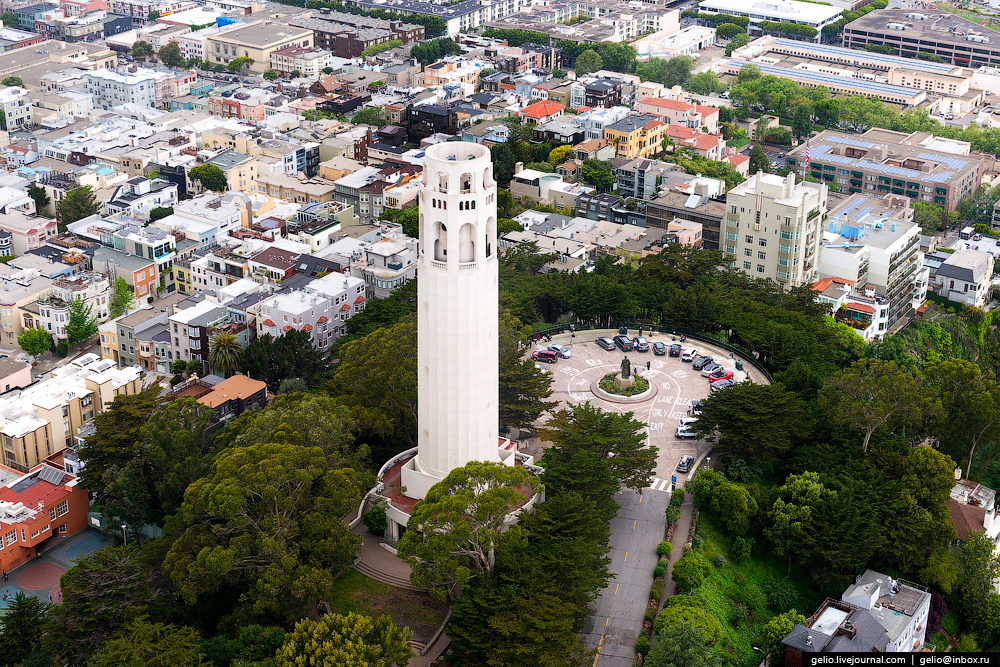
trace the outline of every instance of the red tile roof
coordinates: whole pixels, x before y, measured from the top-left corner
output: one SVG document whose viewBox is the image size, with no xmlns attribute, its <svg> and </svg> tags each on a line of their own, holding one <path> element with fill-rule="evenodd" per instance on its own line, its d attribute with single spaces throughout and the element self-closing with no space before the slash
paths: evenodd
<svg viewBox="0 0 1000 667">
<path fill-rule="evenodd" d="M 359 295 L 355 300 L 354 303 L 357 304 L 363 303 L 365 302 L 365 298 L 363 295 Z"/>
<path fill-rule="evenodd" d="M 837 277 L 829 277 L 812 283 L 811 288 L 815 291 L 822 292 L 834 284 L 840 284 L 853 285 L 857 283 L 855 281 Z"/>
<path fill-rule="evenodd" d="M 749 156 L 744 155 L 740 154 L 735 154 L 728 158 L 729 162 L 734 166 L 737 166 L 749 161 L 750 160 Z"/>
<path fill-rule="evenodd" d="M 37 482 L 26 484 L 15 484 L 13 488 L 6 486 L 0 487 L 0 500 L 14 504 L 23 503 L 27 508 L 34 510 L 53 505 L 72 492 L 64 485 L 67 475 L 64 474 L 59 484 L 50 483 L 36 477 Z M 43 462 L 31 470 L 33 475 L 44 467 L 53 468 L 56 467 Z M 20 492 L 14 490 L 20 488 Z"/>
<path fill-rule="evenodd" d="M 545 100 L 531 105 L 521 110 L 520 114 L 524 117 L 533 118 L 543 118 L 558 113 L 564 109 L 563 105 L 554 102 Z"/>
<path fill-rule="evenodd" d="M 877 311 L 874 307 L 854 302 L 850 302 L 846 304 L 846 308 L 860 312 L 873 314 Z"/>
<path fill-rule="evenodd" d="M 314 328 L 313 325 L 309 324 L 306 324 L 303 328 L 302 330 L 307 332 L 312 330 Z"/>
<path fill-rule="evenodd" d="M 696 110 L 700 113 L 705 117 L 708 117 L 719 113 L 719 109 L 717 107 L 713 107 L 702 105 L 695 105 Z"/>
<path fill-rule="evenodd" d="M 639 104 L 642 104 L 667 109 L 682 111 L 686 111 L 692 109 L 695 105 L 677 100 L 672 100 L 661 98 L 649 97 L 640 101 Z"/>
<path fill-rule="evenodd" d="M 290 330 L 294 328 L 290 325 L 287 325 L 283 327 L 282 331 L 285 332 L 289 331 Z"/>
<path fill-rule="evenodd" d="M 961 540 L 967 539 L 970 534 L 974 532 L 985 532 L 984 523 L 986 512 L 984 508 L 972 505 L 964 504 L 948 499 L 946 504 L 956 529 L 957 538 Z"/>
</svg>

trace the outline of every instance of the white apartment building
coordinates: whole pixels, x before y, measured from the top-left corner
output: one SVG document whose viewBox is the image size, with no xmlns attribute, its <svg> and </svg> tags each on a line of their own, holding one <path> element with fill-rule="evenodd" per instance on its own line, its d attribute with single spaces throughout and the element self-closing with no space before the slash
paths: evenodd
<svg viewBox="0 0 1000 667">
<path fill-rule="evenodd" d="M 83 299 L 91 309 L 91 316 L 100 323 L 108 320 L 111 292 L 109 279 L 103 274 L 90 271 L 83 271 L 53 281 L 51 294 L 38 299 L 39 325 L 59 340 L 67 340 L 66 327 L 69 323 L 69 303 L 76 299 Z"/>
<path fill-rule="evenodd" d="M 293 328 L 312 333 L 314 347 L 325 352 L 338 337 L 346 332 L 346 321 L 354 314 L 364 309 L 366 300 L 365 282 L 358 278 L 338 273 L 332 273 L 310 282 L 305 289 L 276 295 L 261 303 L 257 316 L 258 335 L 269 334 L 276 337 Z"/>
<path fill-rule="evenodd" d="M 596 108 L 582 114 L 565 116 L 567 120 L 585 131 L 587 140 L 604 138 L 604 127 L 621 120 L 628 116 L 631 112 L 628 107 L 617 106 L 610 108 Z"/>
<path fill-rule="evenodd" d="M 15 86 L 0 89 L 0 106 L 3 112 L 6 125 L 3 129 L 9 130 L 32 124 L 32 103 L 31 94 L 28 90 Z"/>
<path fill-rule="evenodd" d="M 384 234 L 380 240 L 370 244 L 363 248 L 364 257 L 350 264 L 351 275 L 365 280 L 367 294 L 373 298 L 384 298 L 416 275 L 417 264 L 418 240 L 403 234 L 401 229 L 393 233 Z"/>
<path fill-rule="evenodd" d="M 324 68 L 334 66 L 334 57 L 331 52 L 312 47 L 290 46 L 271 53 L 270 58 L 271 69 L 286 76 L 295 71 L 299 71 L 303 77 L 314 77 L 323 73 Z"/>
<path fill-rule="evenodd" d="M 733 264 L 751 277 L 772 279 L 787 290 L 816 280 L 822 224 L 826 214 L 827 190 L 824 185 L 805 182 L 796 184 L 794 174 L 783 177 L 759 172 L 743 183 L 738 185 L 727 193 L 726 210 L 724 251 L 734 256 Z"/>
<path fill-rule="evenodd" d="M 760 21 L 785 22 L 807 25 L 817 30 L 816 42 L 820 40 L 822 28 L 836 22 L 843 12 L 843 7 L 839 7 L 787 0 L 754 0 L 750 2 L 743 0 L 703 0 L 699 6 L 699 11 L 706 13 L 748 17 L 750 22 L 748 27 L 752 31 L 759 31 L 757 25 Z"/>
<path fill-rule="evenodd" d="M 108 5 L 109 10 L 113 13 L 130 17 L 134 28 L 144 26 L 148 23 L 156 23 L 148 18 L 151 11 L 155 9 L 162 15 L 176 13 L 186 10 L 198 8 L 197 3 L 186 0 L 109 0 Z"/>
<path fill-rule="evenodd" d="M 910 221 L 912 213 L 906 198 L 889 195 L 880 199 L 855 193 L 830 214 L 829 227 L 825 232 L 820 253 L 819 279 L 836 278 L 853 283 L 853 297 L 837 309 L 836 319 L 873 338 L 881 338 L 899 322 L 909 317 L 926 298 L 929 270 L 924 267 L 924 254 L 920 250 L 920 227 Z"/>
<path fill-rule="evenodd" d="M 175 311 L 168 319 L 168 328 L 171 338 L 171 348 L 174 360 L 197 361 L 208 360 L 209 331 L 216 325 L 228 319 L 228 309 L 217 302 L 206 299 L 190 307 Z"/>
<path fill-rule="evenodd" d="M 184 58 L 188 59 L 196 57 L 205 60 L 208 52 L 207 44 L 207 40 L 209 36 L 224 29 L 219 26 L 210 26 L 200 30 L 179 35 L 172 38 L 178 45 Z"/>
<path fill-rule="evenodd" d="M 140 176 L 131 179 L 125 184 L 117 187 L 112 195 L 105 203 L 105 209 L 108 214 L 117 214 L 128 215 L 145 221 L 149 219 L 150 212 L 156 208 L 166 208 L 173 207 L 178 201 L 178 189 L 176 184 L 162 179 L 153 180 Z"/>
<path fill-rule="evenodd" d="M 133 104 L 149 107 L 155 107 L 155 83 L 156 77 L 153 72 L 142 70 L 133 73 L 123 70 L 104 69 L 88 72 L 87 77 L 87 89 L 93 99 L 94 108 L 108 109 L 125 104 Z"/>
</svg>

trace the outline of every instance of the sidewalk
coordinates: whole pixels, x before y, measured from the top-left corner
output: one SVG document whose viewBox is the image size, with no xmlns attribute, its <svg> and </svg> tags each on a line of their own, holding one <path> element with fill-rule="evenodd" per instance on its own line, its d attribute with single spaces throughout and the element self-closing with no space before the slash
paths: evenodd
<svg viewBox="0 0 1000 667">
<path fill-rule="evenodd" d="M 693 506 L 694 502 L 693 496 L 687 494 L 681 506 L 681 512 L 675 527 L 671 542 L 672 548 L 669 560 L 669 566 L 664 575 L 664 585 L 658 608 L 658 613 L 662 611 L 665 601 L 668 597 L 676 594 L 676 584 L 671 577 L 673 565 L 684 555 L 684 546 L 687 542 L 693 521 L 694 511 Z"/>
</svg>

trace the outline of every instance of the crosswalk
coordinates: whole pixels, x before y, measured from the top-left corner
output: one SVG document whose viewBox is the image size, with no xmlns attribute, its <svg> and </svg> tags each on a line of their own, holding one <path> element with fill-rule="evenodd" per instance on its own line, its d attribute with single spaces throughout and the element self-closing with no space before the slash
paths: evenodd
<svg viewBox="0 0 1000 667">
<path fill-rule="evenodd" d="M 670 483 L 669 479 L 662 479 L 655 477 L 651 485 L 647 488 L 650 490 L 665 490 L 669 487 Z"/>
</svg>

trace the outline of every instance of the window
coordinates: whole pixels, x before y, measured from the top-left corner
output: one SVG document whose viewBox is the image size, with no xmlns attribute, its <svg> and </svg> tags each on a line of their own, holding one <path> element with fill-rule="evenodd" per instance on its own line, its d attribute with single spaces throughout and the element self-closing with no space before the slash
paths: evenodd
<svg viewBox="0 0 1000 667">
<path fill-rule="evenodd" d="M 56 512 L 55 508 L 49 508 L 48 512 L 50 517 L 50 520 L 53 521 L 56 519 Z"/>
<path fill-rule="evenodd" d="M 766 253 L 763 251 L 758 251 L 757 255 L 759 260 L 765 260 L 766 258 Z"/>
<path fill-rule="evenodd" d="M 753 252 L 751 248 L 745 248 L 744 251 L 744 255 L 747 257 L 752 257 Z"/>
<path fill-rule="evenodd" d="M 754 243 L 754 237 L 746 234 L 745 239 L 746 244 L 751 245 Z"/>
<path fill-rule="evenodd" d="M 762 247 L 766 247 L 767 243 L 765 238 L 761 238 L 758 242 L 758 245 Z"/>
<path fill-rule="evenodd" d="M 744 261 L 743 265 L 745 270 L 750 270 L 751 268 L 751 262 L 748 261 Z"/>
<path fill-rule="evenodd" d="M 58 528 L 58 533 L 61 534 L 66 534 L 67 532 L 67 524 L 63 523 L 65 524 L 61 524 Z"/>
<path fill-rule="evenodd" d="M 760 264 L 759 263 L 756 267 L 757 272 L 760 273 L 764 273 L 764 265 Z"/>
<path fill-rule="evenodd" d="M 57 506 L 57 516 L 60 517 L 68 513 L 68 501 L 63 500 Z"/>
</svg>

